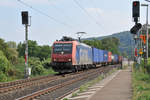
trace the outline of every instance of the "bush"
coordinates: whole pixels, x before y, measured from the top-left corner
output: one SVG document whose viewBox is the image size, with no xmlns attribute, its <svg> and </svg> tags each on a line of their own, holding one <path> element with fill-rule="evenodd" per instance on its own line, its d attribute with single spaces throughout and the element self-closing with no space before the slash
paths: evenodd
<svg viewBox="0 0 150 100">
<path fill-rule="evenodd" d="M 150 100 L 150 75 L 149 74 L 144 72 L 143 70 L 139 69 L 137 69 L 133 68 L 132 78 L 133 76 L 132 80 L 134 81 L 132 81 L 133 89 L 133 100 Z M 140 67 L 141 68 L 143 69 L 143 67 L 141 64 Z"/>
<path fill-rule="evenodd" d="M 144 81 L 148 81 L 150 78 L 150 76 L 147 74 L 140 72 L 135 73 L 136 75 L 135 76 L 136 80 L 138 80 L 141 81 L 139 80 Z"/>
<path fill-rule="evenodd" d="M 20 57 L 19 59 L 18 57 L 18 63 L 22 63 L 20 64 L 24 63 L 23 64 L 25 63 L 25 58 L 24 57 Z"/>
<path fill-rule="evenodd" d="M 149 92 L 145 91 L 143 92 L 138 96 L 137 100 L 150 100 L 150 90 Z"/>
<path fill-rule="evenodd" d="M 29 57 L 28 61 L 29 65 L 30 66 L 34 65 L 38 63 L 39 64 L 41 64 L 40 59 L 35 57 Z"/>
<path fill-rule="evenodd" d="M 8 59 L 11 63 L 12 64 L 17 64 L 18 62 L 18 53 L 16 49 L 12 48 L 8 48 L 8 55 L 9 55 Z"/>
<path fill-rule="evenodd" d="M 0 51 L 0 72 L 1 70 L 4 74 L 8 74 L 7 73 L 10 67 L 10 63 L 4 55 L 2 51 Z"/>
<path fill-rule="evenodd" d="M 0 82 L 4 82 L 7 81 L 7 77 L 1 70 L 0 72 Z"/>
<path fill-rule="evenodd" d="M 43 66 L 42 65 L 41 60 L 40 62 L 39 58 L 35 58 L 33 57 L 29 59 L 29 66 L 33 69 L 31 70 L 33 75 L 42 75 L 43 74 L 45 70 Z"/>
<path fill-rule="evenodd" d="M 35 75 L 42 75 L 43 74 L 45 70 L 42 65 L 38 64 L 33 66 L 32 67 L 32 74 Z"/>
<path fill-rule="evenodd" d="M 50 64 L 50 59 L 45 59 L 47 60 L 42 61 L 42 65 L 45 69 L 49 69 L 51 67 Z"/>
</svg>

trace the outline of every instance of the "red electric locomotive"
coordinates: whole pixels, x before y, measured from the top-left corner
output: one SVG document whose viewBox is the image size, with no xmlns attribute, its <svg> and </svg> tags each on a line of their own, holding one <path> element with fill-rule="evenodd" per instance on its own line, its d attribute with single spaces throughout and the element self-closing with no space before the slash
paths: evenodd
<svg viewBox="0 0 150 100">
<path fill-rule="evenodd" d="M 69 39 L 64 37 L 63 39 L 59 41 L 55 41 L 53 45 L 52 53 L 51 58 L 52 58 L 51 61 L 52 59 L 51 65 L 52 63 L 52 68 L 57 72 L 62 73 L 67 72 L 71 72 L 83 69 L 92 65 L 92 47 L 89 46 L 79 42 L 76 40 L 69 38 Z"/>
</svg>

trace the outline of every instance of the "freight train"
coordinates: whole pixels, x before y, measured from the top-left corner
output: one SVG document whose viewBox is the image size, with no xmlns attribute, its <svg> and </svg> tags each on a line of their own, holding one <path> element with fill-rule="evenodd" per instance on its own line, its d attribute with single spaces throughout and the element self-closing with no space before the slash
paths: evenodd
<svg viewBox="0 0 150 100">
<path fill-rule="evenodd" d="M 98 49 L 77 41 L 77 40 L 71 38 L 65 37 L 62 38 L 62 39 L 58 41 L 58 40 L 54 42 L 52 47 L 51 62 L 52 67 L 55 71 L 60 73 L 71 72 L 75 72 L 81 70 L 92 68 L 94 68 L 98 65 L 103 65 L 116 64 L 121 62 L 122 60 L 122 56 L 118 56 L 117 54 L 112 54 L 111 52 L 104 50 Z"/>
</svg>

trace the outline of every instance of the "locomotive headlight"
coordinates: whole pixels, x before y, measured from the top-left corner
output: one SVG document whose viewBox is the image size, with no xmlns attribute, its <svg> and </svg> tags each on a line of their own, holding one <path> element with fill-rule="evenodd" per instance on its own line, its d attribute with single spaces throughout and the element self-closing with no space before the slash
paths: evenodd
<svg viewBox="0 0 150 100">
<path fill-rule="evenodd" d="M 68 59 L 68 61 L 71 61 L 71 59 Z"/>
</svg>

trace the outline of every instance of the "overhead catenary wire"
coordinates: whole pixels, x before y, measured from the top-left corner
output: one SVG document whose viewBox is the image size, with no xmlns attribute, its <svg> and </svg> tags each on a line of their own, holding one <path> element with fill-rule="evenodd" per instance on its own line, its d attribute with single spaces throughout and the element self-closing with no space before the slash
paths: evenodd
<svg viewBox="0 0 150 100">
<path fill-rule="evenodd" d="M 103 18 L 99 15 L 101 15 L 98 11 L 98 7 L 95 5 L 94 0 L 88 0 L 92 3 L 89 3 L 94 7 L 96 8 L 96 14 L 98 18 L 99 16 L 101 20 Z M 106 33 L 108 31 L 103 28 L 105 26 L 101 24 L 101 26 Z M 96 20 L 96 19 L 95 18 L 95 20 Z"/>
<path fill-rule="evenodd" d="M 52 5 L 51 6 L 56 9 L 59 13 L 62 13 L 60 14 L 65 16 L 64 17 L 70 20 L 71 18 L 63 13 L 65 13 L 65 11 L 61 9 L 60 9 L 56 6 L 54 4 Z M 50 2 L 50 0 L 47 1 Z"/>
<path fill-rule="evenodd" d="M 97 17 L 101 17 L 99 14 L 98 10 L 97 9 L 98 9 L 94 2 L 94 0 L 88 0 L 92 3 L 89 3 L 94 7 L 96 8 L 96 11 L 95 10 Z"/>
<path fill-rule="evenodd" d="M 69 28 L 73 28 L 71 26 L 66 23 L 62 22 L 63 21 L 58 20 L 51 16 L 43 12 L 42 11 L 32 7 L 32 6 L 28 4 L 21 0 L 16 0 L 19 2 L 25 6 L 26 6 L 39 13 L 43 15 L 56 22 L 59 24 L 61 24 Z"/>
<path fill-rule="evenodd" d="M 76 6 L 77 4 L 79 8 L 83 10 L 81 11 L 85 11 L 83 12 L 86 13 L 88 17 L 92 19 L 100 28 L 102 28 L 101 24 L 100 24 L 87 12 L 83 6 L 82 8 L 82 6 L 77 0 L 73 0 L 76 4 Z M 103 31 L 104 31 L 104 30 L 103 29 Z"/>
<path fill-rule="evenodd" d="M 71 22 L 72 20 L 71 16 L 65 14 L 66 11 L 62 10 L 64 9 L 61 9 L 54 4 L 52 5 L 51 3 L 51 7 L 52 7 L 57 11 L 62 14 L 59 15 L 63 15 L 65 18 L 66 19 Z M 76 24 L 75 26 L 81 29 L 82 29 L 83 25 L 82 27 L 79 23 L 78 25 Z M 51 0 L 48 0 L 49 4 Z"/>
</svg>

